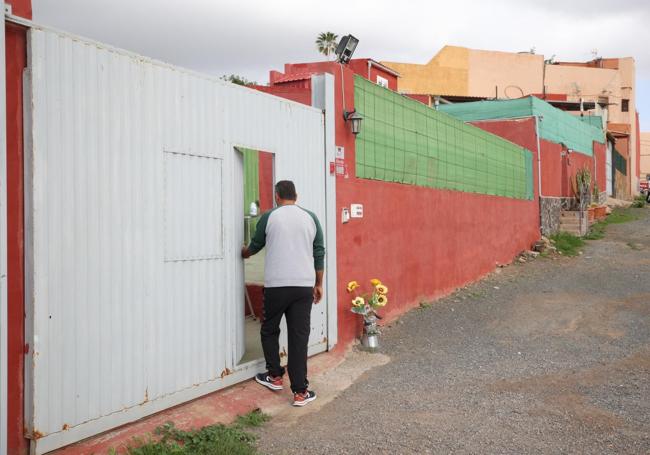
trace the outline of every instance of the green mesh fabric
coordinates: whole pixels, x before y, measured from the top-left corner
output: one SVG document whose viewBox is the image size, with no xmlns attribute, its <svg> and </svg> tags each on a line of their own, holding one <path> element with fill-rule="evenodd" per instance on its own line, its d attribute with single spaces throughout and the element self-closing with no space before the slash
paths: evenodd
<svg viewBox="0 0 650 455">
<path fill-rule="evenodd" d="M 592 126 L 602 130 L 603 128 L 603 121 L 602 116 L 591 115 L 587 115 L 585 116 L 576 116 L 579 120 Z"/>
<path fill-rule="evenodd" d="M 439 106 L 440 110 L 466 122 L 496 119 L 505 119 L 537 116 L 539 120 L 539 137 L 555 143 L 563 143 L 569 148 L 589 156 L 593 156 L 593 142 L 605 143 L 605 136 L 602 127 L 596 127 L 586 121 L 582 121 L 577 117 L 556 108 L 541 99 L 532 96 L 523 98 L 511 100 L 484 101 L 443 105 Z"/>
<path fill-rule="evenodd" d="M 361 77 L 355 75 L 355 109 L 363 118 L 361 131 L 356 138 L 356 177 L 446 189 L 524 199 L 533 199 L 533 172 L 532 153 L 516 145 L 396 93 L 372 83 Z"/>
<path fill-rule="evenodd" d="M 249 214 L 250 207 L 251 203 L 259 200 L 259 156 L 258 151 L 254 150 L 240 148 L 244 158 L 244 209 L 245 215 Z"/>
<path fill-rule="evenodd" d="M 613 149 L 612 158 L 612 163 L 614 168 L 624 175 L 627 175 L 627 161 L 623 155 L 619 153 L 616 149 Z"/>
</svg>

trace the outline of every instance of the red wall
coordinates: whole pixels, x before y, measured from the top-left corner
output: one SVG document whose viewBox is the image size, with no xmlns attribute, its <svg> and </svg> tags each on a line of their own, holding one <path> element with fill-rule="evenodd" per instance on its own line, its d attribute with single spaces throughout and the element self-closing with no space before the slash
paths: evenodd
<svg viewBox="0 0 650 455">
<path fill-rule="evenodd" d="M 505 139 L 530 151 L 533 156 L 533 162 L 534 186 L 535 196 L 536 198 L 539 186 L 538 177 L 537 148 L 537 137 L 535 119 L 532 117 L 524 119 L 470 122 L 471 124 L 483 130 Z M 546 183 L 543 178 L 542 183 L 544 192 Z M 541 144 L 542 152 L 544 156 L 545 147 Z"/>
<path fill-rule="evenodd" d="M 350 299 L 345 289 L 346 282 L 356 280 L 367 286 L 370 278 L 379 278 L 389 286 L 389 304 L 384 312 L 389 320 L 405 311 L 418 305 L 420 301 L 439 297 L 492 271 L 497 263 L 508 263 L 519 252 L 530 247 L 539 237 L 539 211 L 537 197 L 530 201 L 427 188 L 355 178 L 355 139 L 342 117 L 342 87 L 339 65 L 331 63 L 317 63 L 310 66 L 301 65 L 300 71 L 328 72 L 335 76 L 335 144 L 344 147 L 349 178 L 337 176 L 337 214 L 354 202 L 364 204 L 364 219 L 353 219 L 347 224 L 337 223 L 337 242 L 339 346 L 344 347 L 360 334 L 361 319 L 350 311 Z M 348 111 L 354 104 L 354 73 L 350 68 L 344 68 L 345 102 Z M 521 132 L 527 144 L 533 144 L 535 138 L 528 125 L 528 133 Z"/>
<path fill-rule="evenodd" d="M 595 174 L 600 191 L 604 191 L 606 186 L 605 175 L 606 146 L 597 142 L 593 143 L 596 166 L 593 158 L 582 153 L 574 152 L 562 156 L 562 146 L 544 139 L 540 139 L 542 196 L 547 197 L 573 197 L 574 195 L 571 182 L 578 170 L 584 166 L 588 167 L 593 175 Z M 534 118 L 524 119 L 472 122 L 475 126 L 499 136 L 532 151 L 534 156 L 535 185 L 538 185 L 537 180 L 538 163 L 536 161 L 537 139 Z"/>
<path fill-rule="evenodd" d="M 23 147 L 22 76 L 26 63 L 26 34 L 23 28 L 7 23 L 5 32 L 6 48 L 6 103 L 7 153 L 7 206 L 8 312 L 8 419 L 7 435 L 8 455 L 27 453 L 28 444 L 23 435 L 24 417 L 23 411 L 24 389 L 24 379 L 23 375 L 25 346 L 24 331 L 24 295 L 23 278 L 24 274 L 23 251 Z M 12 14 L 31 19 L 31 4 L 29 0 L 12 0 Z"/>
<path fill-rule="evenodd" d="M 259 187 L 260 207 L 261 213 L 272 209 L 274 201 L 273 188 L 274 184 L 273 177 L 274 173 L 273 166 L 273 153 L 265 152 L 259 151 Z"/>
<path fill-rule="evenodd" d="M 405 94 L 405 96 L 420 102 L 428 106 L 430 105 L 430 96 L 428 95 L 414 94 Z"/>
<path fill-rule="evenodd" d="M 381 69 L 374 65 L 370 67 L 370 72 L 368 69 L 368 59 L 352 59 L 350 62 L 348 67 L 355 73 L 375 83 L 377 82 L 377 76 L 380 76 L 388 80 L 388 88 L 394 91 L 397 91 L 398 85 L 398 80 L 396 76 Z"/>
</svg>

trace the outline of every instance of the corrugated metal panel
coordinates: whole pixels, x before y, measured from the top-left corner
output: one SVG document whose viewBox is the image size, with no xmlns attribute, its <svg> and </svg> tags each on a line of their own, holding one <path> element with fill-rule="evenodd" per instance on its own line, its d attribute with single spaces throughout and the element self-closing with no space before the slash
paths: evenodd
<svg viewBox="0 0 650 455">
<path fill-rule="evenodd" d="M 33 287 L 29 301 L 28 323 L 33 334 L 32 404 L 30 430 L 42 437 L 34 444 L 39 454 L 249 377 L 263 365 L 238 366 L 243 340 L 243 272 L 239 255 L 242 238 L 240 197 L 242 181 L 235 177 L 237 146 L 275 153 L 276 179 L 294 179 L 303 205 L 325 219 L 325 173 L 323 116 L 321 111 L 52 31 L 33 29 L 30 33 L 31 104 L 33 125 L 28 187 L 33 243 L 27 245 Z M 325 349 L 326 329 L 325 305 L 318 305 L 312 313 L 311 353 Z"/>
</svg>

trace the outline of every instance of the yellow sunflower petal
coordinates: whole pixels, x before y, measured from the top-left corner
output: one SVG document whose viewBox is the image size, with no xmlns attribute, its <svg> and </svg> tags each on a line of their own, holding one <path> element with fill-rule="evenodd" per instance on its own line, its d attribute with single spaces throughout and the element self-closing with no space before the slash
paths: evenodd
<svg viewBox="0 0 650 455">
<path fill-rule="evenodd" d="M 370 283 L 374 286 L 380 285 L 381 283 L 380 279 L 374 278 L 370 280 Z"/>
<path fill-rule="evenodd" d="M 359 285 L 357 281 L 350 281 L 347 285 L 347 291 L 350 292 L 354 290 L 359 287 Z"/>
</svg>

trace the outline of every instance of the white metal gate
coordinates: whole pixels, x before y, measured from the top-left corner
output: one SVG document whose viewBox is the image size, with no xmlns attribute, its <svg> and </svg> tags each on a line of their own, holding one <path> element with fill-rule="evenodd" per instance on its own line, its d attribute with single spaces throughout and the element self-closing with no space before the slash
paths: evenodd
<svg viewBox="0 0 650 455">
<path fill-rule="evenodd" d="M 238 366 L 242 350 L 243 275 L 241 265 L 241 210 L 234 201 L 242 187 L 233 150 L 238 146 L 274 152 L 276 176 L 295 180 L 301 204 L 317 213 L 328 231 L 334 230 L 333 202 L 324 196 L 333 192 L 326 170 L 326 137 L 323 111 L 157 62 L 107 46 L 43 28 L 32 28 L 29 35 L 28 126 L 26 176 L 26 246 L 27 330 L 31 345 L 27 387 L 27 425 L 37 453 L 43 453 L 250 377 L 262 369 L 263 361 Z M 327 350 L 328 315 L 336 311 L 334 275 L 330 273 L 324 303 L 313 308 L 311 354 Z M 335 259 L 335 246 L 328 247 L 328 265 Z"/>
<path fill-rule="evenodd" d="M 607 141 L 606 158 L 606 191 L 608 196 L 613 196 L 613 185 L 612 174 L 613 176 L 612 167 L 612 143 L 609 141 Z"/>
</svg>

